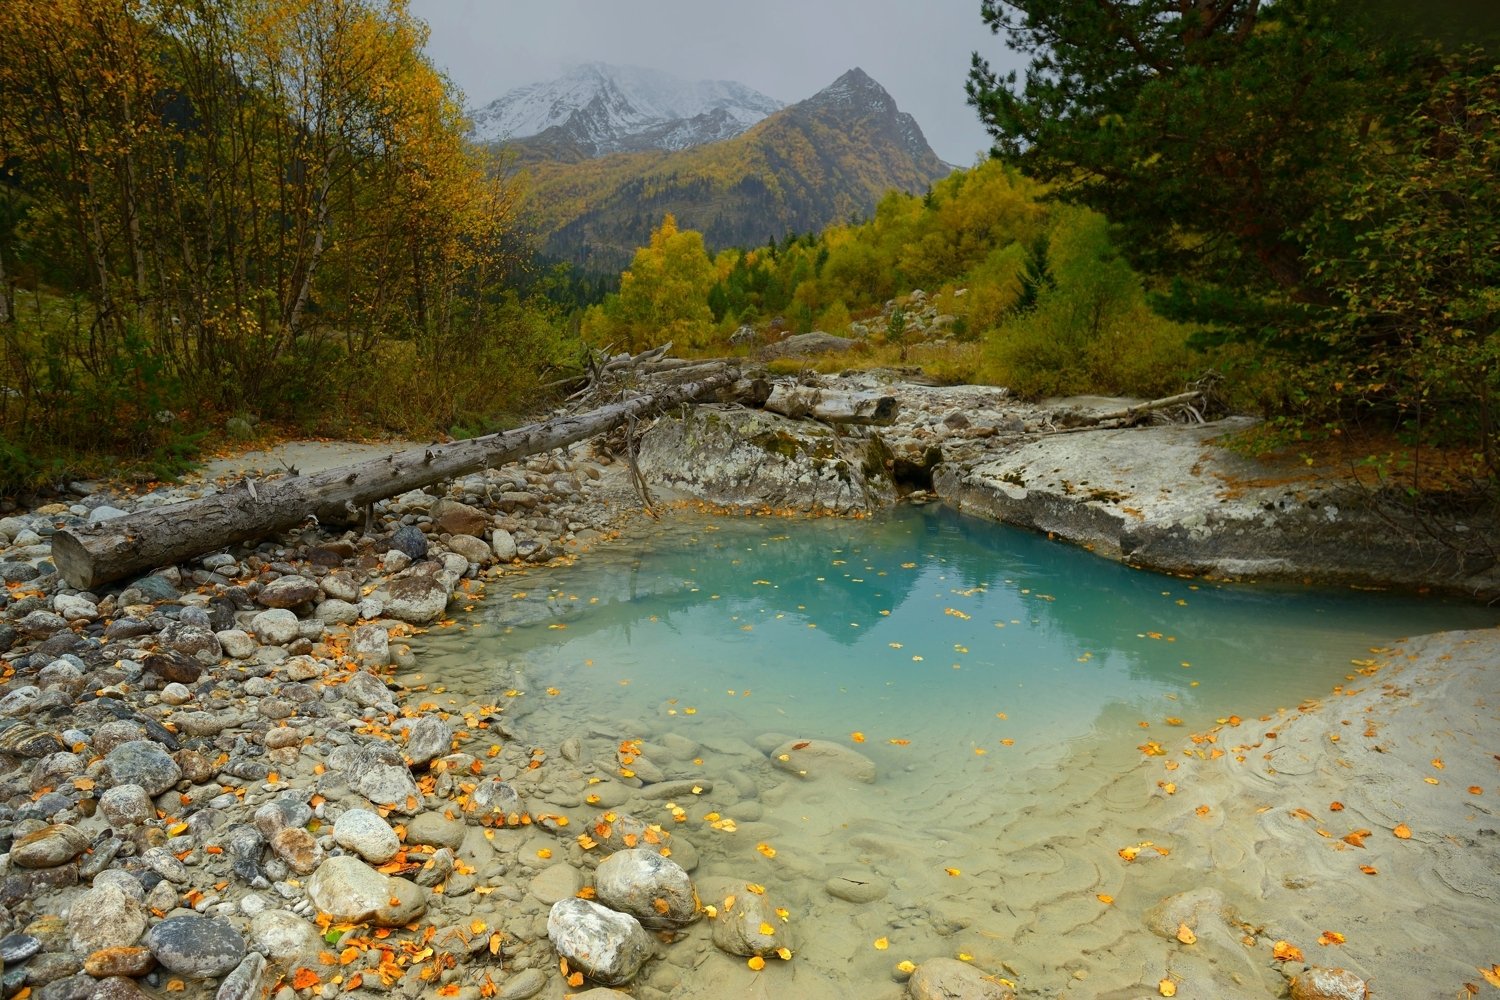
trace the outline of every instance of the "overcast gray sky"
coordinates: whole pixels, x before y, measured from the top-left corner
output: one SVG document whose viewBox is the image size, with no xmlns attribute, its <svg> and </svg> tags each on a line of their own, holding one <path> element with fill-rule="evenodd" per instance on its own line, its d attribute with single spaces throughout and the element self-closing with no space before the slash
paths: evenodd
<svg viewBox="0 0 1500 1000">
<path fill-rule="evenodd" d="M 891 93 L 901 109 L 914 115 L 938 156 L 957 165 L 969 166 L 990 143 L 962 92 L 971 52 L 979 50 L 999 66 L 1012 57 L 980 21 L 979 0 L 751 0 L 733 3 L 713 0 L 412 0 L 411 11 L 432 27 L 428 54 L 464 91 L 470 106 L 479 106 L 517 86 L 552 79 L 578 64 L 595 61 L 665 70 L 686 79 L 724 79 L 740 82 L 788 104 L 809 97 L 853 66 L 861 67 Z"/>
</svg>

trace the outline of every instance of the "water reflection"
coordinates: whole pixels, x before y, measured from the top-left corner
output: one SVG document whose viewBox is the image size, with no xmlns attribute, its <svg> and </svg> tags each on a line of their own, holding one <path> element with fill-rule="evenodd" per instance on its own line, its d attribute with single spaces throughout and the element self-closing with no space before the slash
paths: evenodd
<svg viewBox="0 0 1500 1000">
<path fill-rule="evenodd" d="M 1129 569 L 1042 537 L 971 519 L 937 506 L 903 508 L 867 521 L 714 518 L 682 514 L 591 555 L 577 566 L 511 578 L 481 614 L 506 635 L 493 644 L 468 636 L 435 639 L 434 652 L 466 657 L 525 656 L 547 684 L 624 685 L 610 699 L 631 711 L 646 711 L 670 698 L 723 699 L 726 691 L 754 688 L 755 703 L 721 707 L 749 732 L 758 726 L 835 732 L 847 724 L 923 730 L 948 742 L 995 743 L 997 713 L 1004 713 L 1022 733 L 1086 736 L 1111 709 L 1141 718 L 1181 718 L 1190 726 L 1229 712 L 1261 711 L 1325 692 L 1371 644 L 1434 629 L 1493 625 L 1493 611 L 1450 603 L 1331 591 L 1203 584 Z"/>
</svg>

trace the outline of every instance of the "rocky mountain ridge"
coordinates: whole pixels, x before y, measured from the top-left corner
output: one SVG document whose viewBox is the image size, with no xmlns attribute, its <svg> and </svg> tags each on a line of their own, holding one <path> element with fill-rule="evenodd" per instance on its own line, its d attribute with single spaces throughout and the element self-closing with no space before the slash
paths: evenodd
<svg viewBox="0 0 1500 1000">
<path fill-rule="evenodd" d="M 890 94 L 864 71 L 855 67 L 807 100 L 785 107 L 729 139 L 671 152 L 660 150 L 587 158 L 578 155 L 577 144 L 551 142 L 546 134 L 511 144 L 522 166 L 531 173 L 530 208 L 547 254 L 591 272 L 616 272 L 628 265 L 635 248 L 645 244 L 666 213 L 673 213 L 682 227 L 700 230 L 711 248 L 759 245 L 793 232 L 814 232 L 834 223 L 869 215 L 889 190 L 920 193 L 951 170 L 929 147 L 915 118 L 901 111 Z"/>
</svg>

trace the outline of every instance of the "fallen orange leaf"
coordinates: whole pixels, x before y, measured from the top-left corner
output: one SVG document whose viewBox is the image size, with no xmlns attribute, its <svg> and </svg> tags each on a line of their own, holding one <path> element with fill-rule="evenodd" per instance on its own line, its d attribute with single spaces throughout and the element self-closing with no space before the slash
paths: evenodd
<svg viewBox="0 0 1500 1000">
<path fill-rule="evenodd" d="M 1158 988 L 1160 996 L 1165 997 L 1175 997 L 1177 992 L 1176 984 L 1170 978 L 1164 978 L 1158 982 Z"/>
<path fill-rule="evenodd" d="M 321 981 L 317 973 L 312 969 L 302 966 L 295 971 L 292 981 L 293 988 L 297 990 L 303 990 L 319 985 Z"/>
<path fill-rule="evenodd" d="M 1180 923 L 1176 933 L 1176 938 L 1181 942 L 1188 945 L 1195 944 L 1198 940 L 1194 931 L 1185 923 Z"/>
<path fill-rule="evenodd" d="M 1331 944 L 1340 945 L 1344 944 L 1346 940 L 1344 935 L 1336 931 L 1324 930 L 1317 940 L 1320 945 L 1326 946 Z"/>
<path fill-rule="evenodd" d="M 883 951 L 889 949 L 889 942 L 887 937 L 881 937 L 876 939 L 873 943 L 875 949 Z"/>
<path fill-rule="evenodd" d="M 1284 940 L 1279 940 L 1273 943 L 1273 958 L 1278 961 L 1287 962 L 1300 962 L 1304 960 L 1303 952 L 1297 947 Z"/>
<path fill-rule="evenodd" d="M 1411 839 L 1413 835 L 1409 826 L 1403 822 L 1397 825 L 1393 831 L 1394 836 L 1402 840 Z"/>
<path fill-rule="evenodd" d="M 764 958 L 758 955 L 750 957 L 747 961 L 747 966 L 752 970 L 757 972 L 763 970 L 766 964 Z"/>
<path fill-rule="evenodd" d="M 1373 876 L 1378 875 L 1378 871 L 1375 867 L 1368 865 L 1361 865 L 1359 869 L 1362 873 Z"/>
<path fill-rule="evenodd" d="M 1107 894 L 1097 894 L 1096 897 L 1099 902 L 1105 905 L 1112 905 L 1114 901 L 1114 896 Z"/>
<path fill-rule="evenodd" d="M 1500 964 L 1495 964 L 1488 968 L 1478 967 L 1478 970 L 1486 981 L 1498 989 L 1500 989 Z"/>
</svg>

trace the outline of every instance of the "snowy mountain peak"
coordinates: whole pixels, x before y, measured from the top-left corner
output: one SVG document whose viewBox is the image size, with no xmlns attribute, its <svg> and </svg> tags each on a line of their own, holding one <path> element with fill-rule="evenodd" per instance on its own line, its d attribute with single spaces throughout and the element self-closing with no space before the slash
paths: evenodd
<svg viewBox="0 0 1500 1000">
<path fill-rule="evenodd" d="M 735 136 L 782 107 L 778 101 L 731 81 L 685 81 L 661 71 L 591 62 L 576 68 L 556 80 L 523 86 L 470 113 L 474 141 L 495 142 L 539 136 L 576 145 L 587 155 L 653 148 L 678 149 Z"/>
</svg>

